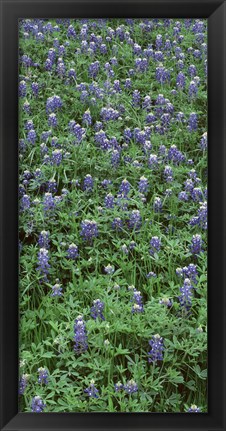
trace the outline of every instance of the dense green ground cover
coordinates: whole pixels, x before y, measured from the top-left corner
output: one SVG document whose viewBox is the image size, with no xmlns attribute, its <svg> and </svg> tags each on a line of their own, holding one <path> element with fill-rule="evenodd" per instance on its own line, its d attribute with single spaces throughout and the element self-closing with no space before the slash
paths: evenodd
<svg viewBox="0 0 226 431">
<path fill-rule="evenodd" d="M 206 20 L 124 20 L 21 20 L 19 42 L 20 55 L 19 78 L 19 139 L 20 215 L 19 226 L 20 248 L 20 376 L 19 400 L 21 411 L 71 412 L 187 412 L 193 404 L 202 412 L 207 412 L 207 240 L 206 236 L 207 154 Z M 100 302 L 98 309 L 91 308 L 98 298 Z"/>
</svg>

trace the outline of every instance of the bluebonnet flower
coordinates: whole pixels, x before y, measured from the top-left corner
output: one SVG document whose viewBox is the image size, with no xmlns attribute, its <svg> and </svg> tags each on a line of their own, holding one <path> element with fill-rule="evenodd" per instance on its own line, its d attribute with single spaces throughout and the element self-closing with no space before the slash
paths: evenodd
<svg viewBox="0 0 226 431">
<path fill-rule="evenodd" d="M 188 122 L 188 128 L 189 132 L 192 132 L 197 130 L 198 125 L 198 121 L 197 114 L 193 112 L 193 113 L 190 114 Z"/>
<path fill-rule="evenodd" d="M 117 392 L 119 392 L 124 389 L 124 386 L 123 385 L 120 381 L 118 382 L 114 385 L 116 393 Z"/>
<path fill-rule="evenodd" d="M 156 273 L 155 273 L 152 271 L 147 274 L 147 278 L 156 278 Z"/>
<path fill-rule="evenodd" d="M 74 69 L 72 68 L 70 68 L 68 72 L 68 78 L 70 79 L 74 78 L 72 79 L 76 79 L 76 73 Z"/>
<path fill-rule="evenodd" d="M 71 38 L 75 39 L 76 37 L 76 32 L 73 26 L 74 25 L 69 25 L 69 26 L 67 30 L 67 35 L 70 39 Z"/>
<path fill-rule="evenodd" d="M 38 253 L 38 265 L 37 269 L 40 273 L 45 282 L 46 280 L 47 282 L 47 276 L 49 272 L 50 265 L 49 264 L 49 257 L 48 250 L 44 248 L 40 248 L 39 252 Z"/>
<path fill-rule="evenodd" d="M 60 77 L 64 77 L 66 71 L 65 66 L 65 64 L 62 58 L 58 58 L 57 63 L 56 71 L 57 73 Z"/>
<path fill-rule="evenodd" d="M 88 70 L 90 77 L 94 78 L 96 77 L 98 73 L 100 68 L 100 64 L 99 61 L 94 61 L 96 62 L 91 63 L 89 66 Z"/>
<path fill-rule="evenodd" d="M 118 64 L 118 61 L 116 57 L 112 57 L 110 60 L 110 63 L 115 66 L 116 65 Z"/>
<path fill-rule="evenodd" d="M 63 106 L 63 103 L 60 97 L 55 95 L 48 98 L 46 104 L 46 111 L 47 113 L 51 113 L 56 111 Z"/>
<path fill-rule="evenodd" d="M 30 196 L 26 194 L 23 194 L 22 198 L 21 199 L 21 210 L 24 211 L 29 209 L 31 204 L 30 200 Z"/>
<path fill-rule="evenodd" d="M 23 105 L 23 108 L 26 113 L 30 114 L 31 113 L 31 109 L 30 104 L 28 101 L 25 101 Z"/>
<path fill-rule="evenodd" d="M 191 64 L 188 68 L 188 73 L 191 78 L 195 77 L 197 74 L 197 70 L 195 65 Z"/>
<path fill-rule="evenodd" d="M 22 395 L 23 395 L 26 389 L 29 377 L 29 375 L 27 374 L 23 374 L 20 379 L 19 384 L 19 394 Z"/>
<path fill-rule="evenodd" d="M 113 195 L 110 193 L 106 195 L 104 201 L 105 207 L 108 208 L 112 208 L 114 207 L 114 203 L 115 199 Z"/>
<path fill-rule="evenodd" d="M 145 95 L 142 105 L 142 109 L 146 110 L 148 112 L 150 110 L 151 106 L 151 97 L 147 95 L 146 97 Z"/>
<path fill-rule="evenodd" d="M 185 191 L 181 191 L 178 195 L 178 200 L 183 201 L 188 201 L 189 198 L 187 192 Z"/>
<path fill-rule="evenodd" d="M 170 197 L 172 194 L 172 189 L 166 189 L 164 193 L 164 194 L 166 197 Z M 170 178 L 169 176 L 168 178 Z"/>
<path fill-rule="evenodd" d="M 162 203 L 161 198 L 157 197 L 154 198 L 153 208 L 154 212 L 158 213 L 162 211 Z"/>
<path fill-rule="evenodd" d="M 44 27 L 43 25 L 43 32 L 46 33 L 52 33 L 54 31 L 52 23 L 48 22 Z"/>
<path fill-rule="evenodd" d="M 185 160 L 185 158 L 181 151 L 177 149 L 176 145 L 173 145 L 169 148 L 168 153 L 168 159 L 173 162 L 173 163 L 177 165 Z"/>
<path fill-rule="evenodd" d="M 90 310 L 91 314 L 91 317 L 94 319 L 101 318 L 99 319 L 105 320 L 103 313 L 104 307 L 104 303 L 99 300 L 101 299 L 97 299 L 93 301 L 93 305 Z"/>
<path fill-rule="evenodd" d="M 163 84 L 170 81 L 170 71 L 164 67 L 162 66 L 158 66 L 156 69 L 156 79 L 159 83 Z"/>
<path fill-rule="evenodd" d="M 57 295 L 57 297 L 62 296 L 62 285 L 58 283 L 56 283 L 56 284 L 52 286 L 52 291 L 51 295 L 52 297 L 56 297 Z"/>
<path fill-rule="evenodd" d="M 200 145 L 199 143 L 200 149 L 202 149 L 204 152 L 207 148 L 207 132 L 204 132 L 200 141 Z"/>
<path fill-rule="evenodd" d="M 134 90 L 133 92 L 132 99 L 132 103 L 134 107 L 138 107 L 140 104 L 140 98 L 141 100 L 140 91 L 138 90 Z"/>
<path fill-rule="evenodd" d="M 145 141 L 142 147 L 142 148 L 145 154 L 149 156 L 150 158 L 150 153 L 152 149 L 152 145 L 150 141 L 146 140 Z"/>
<path fill-rule="evenodd" d="M 69 245 L 67 252 L 67 256 L 69 259 L 73 259 L 73 260 L 77 258 L 79 255 L 78 251 L 78 247 L 73 243 Z"/>
<path fill-rule="evenodd" d="M 57 190 L 57 184 L 55 180 L 53 179 L 52 179 L 47 182 L 47 186 L 48 192 L 53 193 L 55 193 Z"/>
<path fill-rule="evenodd" d="M 109 274 L 107 275 L 112 275 L 115 271 L 115 270 L 114 266 L 113 266 L 109 264 L 105 267 L 104 268 L 105 273 Z"/>
<path fill-rule="evenodd" d="M 102 122 L 98 121 L 96 121 L 94 125 L 94 130 L 97 132 L 101 130 L 102 130 L 103 124 Z"/>
<path fill-rule="evenodd" d="M 146 71 L 148 68 L 148 62 L 147 58 L 143 57 L 145 58 L 135 58 L 135 68 L 138 72 L 142 73 Z"/>
<path fill-rule="evenodd" d="M 133 379 L 129 381 L 124 385 L 124 389 L 127 394 L 131 394 L 137 392 L 138 390 L 138 386 L 136 382 Z"/>
<path fill-rule="evenodd" d="M 50 71 L 49 72 L 52 70 L 53 66 L 53 61 L 49 58 L 47 58 L 45 62 L 45 67 L 46 71 Z"/>
<path fill-rule="evenodd" d="M 26 130 L 30 130 L 34 129 L 34 125 L 33 120 L 27 120 L 26 125 L 25 123 L 25 128 Z"/>
<path fill-rule="evenodd" d="M 192 29 L 193 33 L 203 32 L 204 30 L 204 21 L 202 20 L 195 20 L 194 25 L 193 23 Z"/>
<path fill-rule="evenodd" d="M 191 406 L 187 411 L 187 412 L 192 413 L 200 413 L 201 411 L 201 409 L 195 405 L 194 404 L 192 405 Z"/>
<path fill-rule="evenodd" d="M 51 136 L 52 132 L 53 131 L 50 130 L 42 132 L 41 136 L 41 140 L 43 141 L 47 141 L 50 136 Z"/>
<path fill-rule="evenodd" d="M 123 229 L 123 222 L 121 218 L 120 217 L 116 217 L 113 221 L 112 224 L 112 228 L 117 231 L 119 231 Z"/>
<path fill-rule="evenodd" d="M 19 192 L 19 196 L 23 196 L 26 192 L 25 191 L 24 185 L 20 184 L 19 185 L 19 189 L 18 187 Z"/>
<path fill-rule="evenodd" d="M 39 92 L 39 90 L 40 88 L 38 83 L 34 82 L 32 82 L 31 87 L 32 91 L 34 96 L 37 97 Z"/>
<path fill-rule="evenodd" d="M 26 82 L 27 81 L 23 80 L 19 82 L 19 97 L 23 98 L 26 97 L 27 87 Z"/>
<path fill-rule="evenodd" d="M 196 169 L 192 169 L 188 172 L 189 178 L 190 178 L 195 181 L 197 180 L 197 174 L 195 170 Z"/>
<path fill-rule="evenodd" d="M 32 412 L 38 413 L 42 413 L 44 409 L 46 406 L 46 405 L 43 401 L 40 396 L 36 396 L 32 398 L 31 408 Z"/>
<path fill-rule="evenodd" d="M 172 302 L 168 297 L 164 297 L 160 299 L 159 302 L 160 304 L 170 308 L 172 306 Z"/>
<path fill-rule="evenodd" d="M 142 53 L 142 49 L 140 45 L 136 43 L 134 43 L 133 50 L 134 54 L 136 55 L 140 55 Z"/>
<path fill-rule="evenodd" d="M 180 59 L 179 61 L 178 59 L 177 65 L 178 69 L 183 70 L 184 68 L 184 61 Z"/>
<path fill-rule="evenodd" d="M 80 354 L 84 352 L 88 349 L 88 340 L 86 327 L 85 323 L 83 319 L 83 316 L 79 315 L 75 320 L 74 329 L 74 342 L 75 340 L 74 351 L 79 354 Z"/>
<path fill-rule="evenodd" d="M 207 203 L 205 200 L 204 202 L 200 202 L 200 207 L 198 211 L 198 215 L 192 218 L 189 223 L 193 226 L 196 225 L 203 229 L 207 229 Z"/>
<path fill-rule="evenodd" d="M 132 138 L 132 132 L 130 128 L 126 128 L 124 131 L 123 136 L 125 140 L 126 143 L 129 143 Z"/>
<path fill-rule="evenodd" d="M 55 113 L 51 113 L 50 115 L 49 113 L 48 120 L 48 125 L 52 127 L 57 127 L 58 124 L 56 115 Z"/>
<path fill-rule="evenodd" d="M 183 112 L 178 112 L 176 115 L 176 120 L 179 122 L 184 123 L 185 121 L 185 116 Z"/>
<path fill-rule="evenodd" d="M 164 49 L 168 55 L 170 54 L 172 47 L 171 41 L 168 39 L 165 41 Z"/>
<path fill-rule="evenodd" d="M 77 123 L 73 120 L 72 119 L 69 123 L 69 129 L 72 134 L 74 134 L 74 135 L 76 139 L 76 143 L 80 143 L 85 136 L 86 130 L 83 128 Z"/>
<path fill-rule="evenodd" d="M 164 169 L 163 174 L 167 182 L 168 182 L 172 181 L 173 177 L 173 171 L 171 167 L 171 166 L 166 165 Z"/>
<path fill-rule="evenodd" d="M 114 90 L 118 93 L 121 93 L 122 91 L 120 85 L 120 81 L 118 80 L 114 80 L 114 85 L 113 86 Z"/>
<path fill-rule="evenodd" d="M 143 306 L 143 299 L 140 291 L 139 291 L 135 289 L 133 291 L 133 297 L 132 301 L 133 301 L 132 311 L 133 315 L 135 313 L 140 313 L 144 311 Z"/>
<path fill-rule="evenodd" d="M 182 287 L 180 287 L 180 293 L 181 293 L 178 298 L 180 303 L 180 306 L 188 312 L 191 307 L 192 303 L 193 291 L 193 287 L 189 278 L 185 278 L 184 281 L 184 283 Z"/>
<path fill-rule="evenodd" d="M 145 176 L 141 176 L 138 185 L 138 189 L 140 193 L 147 193 L 148 191 L 149 185 L 148 180 Z"/>
<path fill-rule="evenodd" d="M 124 86 L 126 89 L 130 89 L 132 86 L 132 82 L 130 78 L 126 78 L 124 85 Z"/>
<path fill-rule="evenodd" d="M 159 251 L 160 251 L 161 245 L 161 239 L 157 236 L 153 236 L 150 241 L 150 243 L 151 249 L 149 251 L 151 255 L 153 255 Z"/>
<path fill-rule="evenodd" d="M 87 174 L 84 179 L 83 186 L 83 190 L 89 192 L 91 192 L 93 189 L 93 179 L 91 175 L 89 174 Z"/>
<path fill-rule="evenodd" d="M 148 163 L 149 167 L 153 169 L 157 167 L 159 162 L 158 163 L 158 159 L 157 155 L 153 154 L 151 154 L 148 160 Z"/>
<path fill-rule="evenodd" d="M 117 167 L 120 161 L 120 151 L 119 151 L 115 149 L 116 150 L 112 150 L 111 153 L 111 163 L 113 167 Z"/>
<path fill-rule="evenodd" d="M 33 65 L 33 61 L 32 60 L 28 55 L 24 54 L 23 56 L 22 54 L 21 61 L 21 62 L 24 66 L 29 67 Z"/>
<path fill-rule="evenodd" d="M 58 48 L 58 55 L 63 56 L 64 56 L 64 55 L 66 51 L 66 49 L 64 45 L 60 45 Z M 60 61 L 58 62 L 62 62 L 62 58 L 57 59 Z M 65 46 L 67 43 L 66 41 Z"/>
<path fill-rule="evenodd" d="M 177 88 L 182 89 L 186 88 L 185 87 L 185 75 L 181 72 L 179 72 L 177 76 L 176 84 Z"/>
<path fill-rule="evenodd" d="M 52 163 L 56 165 L 57 166 L 59 166 L 61 164 L 63 156 L 62 151 L 62 149 L 55 149 L 52 153 L 52 158 L 51 156 Z"/>
<path fill-rule="evenodd" d="M 202 201 L 203 199 L 203 192 L 201 188 L 199 187 L 194 187 L 191 193 L 191 198 L 192 196 L 193 201 L 198 202 Z"/>
<path fill-rule="evenodd" d="M 128 254 L 129 252 L 128 248 L 126 244 L 123 244 L 121 247 L 121 249 L 124 254 Z"/>
<path fill-rule="evenodd" d="M 25 170 L 23 174 L 23 183 L 24 185 L 28 185 L 30 180 L 32 177 L 32 175 L 30 171 L 29 170 Z"/>
<path fill-rule="evenodd" d="M 38 244 L 40 248 L 43 248 L 48 249 L 49 247 L 49 232 L 44 230 L 40 233 L 38 240 Z"/>
<path fill-rule="evenodd" d="M 163 39 L 161 34 L 160 34 L 156 36 L 155 44 L 156 46 L 157 51 L 160 47 L 161 49 L 161 47 L 163 43 Z"/>
<path fill-rule="evenodd" d="M 134 137 L 137 142 L 141 144 L 144 144 L 146 139 L 146 136 L 145 131 L 141 131 L 139 128 L 135 128 L 134 131 Z"/>
<path fill-rule="evenodd" d="M 34 129 L 32 129 L 28 131 L 27 138 L 27 142 L 28 142 L 34 145 L 36 141 L 36 137 L 37 137 L 36 133 Z"/>
<path fill-rule="evenodd" d="M 52 195 L 53 194 L 48 192 L 44 194 L 43 205 L 44 211 L 47 212 L 48 212 L 54 209 L 55 207 L 55 203 L 54 199 Z"/>
<path fill-rule="evenodd" d="M 82 120 L 83 124 L 87 125 L 85 126 L 90 126 L 92 123 L 92 118 L 90 112 L 90 110 L 86 110 L 84 114 L 83 113 L 83 118 Z"/>
<path fill-rule="evenodd" d="M 129 193 L 131 186 L 128 180 L 124 179 L 121 184 L 119 190 L 119 191 L 121 194 L 126 196 Z"/>
<path fill-rule="evenodd" d="M 97 388 L 95 386 L 95 381 L 92 379 L 90 382 L 90 383 L 89 387 L 84 390 L 84 392 L 88 394 L 89 397 L 98 398 L 98 392 L 99 392 Z"/>
<path fill-rule="evenodd" d="M 155 51 L 154 54 L 154 58 L 156 61 L 163 62 L 164 60 L 164 55 L 162 51 L 158 50 L 159 51 Z"/>
<path fill-rule="evenodd" d="M 198 90 L 197 85 L 195 81 L 191 81 L 189 85 L 189 88 L 188 93 L 190 98 L 195 98 L 197 96 Z"/>
<path fill-rule="evenodd" d="M 162 361 L 163 359 L 163 354 L 164 348 L 163 339 L 159 334 L 155 334 L 149 342 L 151 349 L 148 353 L 149 356 L 148 361 L 148 362 L 155 363 L 158 361 Z"/>
<path fill-rule="evenodd" d="M 202 55 L 202 52 L 199 50 L 197 49 L 193 51 L 193 54 L 194 58 L 199 59 L 201 59 Z"/>
<path fill-rule="evenodd" d="M 38 368 L 38 381 L 41 385 L 42 383 L 46 385 L 47 383 L 48 385 L 48 376 L 49 378 L 48 370 L 45 368 L 42 367 Z"/>
<path fill-rule="evenodd" d="M 103 121 L 107 121 L 116 120 L 119 118 L 119 112 L 111 107 L 108 108 L 104 107 L 103 107 L 100 112 L 101 118 Z"/>
<path fill-rule="evenodd" d="M 107 138 L 106 133 L 101 129 L 96 132 L 94 138 L 96 143 L 99 144 L 102 149 L 107 150 L 111 148 L 109 141 Z"/>
<path fill-rule="evenodd" d="M 187 179 L 184 184 L 185 186 L 185 191 L 191 193 L 192 193 L 194 186 L 194 184 L 192 180 L 191 179 Z"/>
<path fill-rule="evenodd" d="M 139 210 L 133 210 L 130 214 L 130 216 L 128 220 L 128 225 L 130 229 L 132 229 L 139 230 L 141 226 L 142 222 L 141 215 Z"/>
<path fill-rule="evenodd" d="M 195 284 L 197 284 L 197 274 L 198 276 L 197 270 L 197 266 L 194 264 L 192 263 L 182 268 L 177 268 L 176 270 L 176 274 L 181 277 L 188 278 Z"/>
<path fill-rule="evenodd" d="M 202 244 L 203 242 L 200 234 L 196 234 L 192 236 L 192 241 L 190 246 L 190 250 L 192 254 L 198 255 L 199 254 L 203 251 L 202 248 Z"/>
<path fill-rule="evenodd" d="M 80 234 L 85 241 L 92 242 L 93 239 L 98 236 L 98 229 L 96 221 L 92 220 L 87 220 L 87 219 L 81 222 L 81 230 Z"/>
</svg>

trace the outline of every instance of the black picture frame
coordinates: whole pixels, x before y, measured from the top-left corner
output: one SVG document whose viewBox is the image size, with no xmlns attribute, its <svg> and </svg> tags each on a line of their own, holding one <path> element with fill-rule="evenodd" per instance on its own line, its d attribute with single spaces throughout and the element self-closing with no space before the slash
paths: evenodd
<svg viewBox="0 0 226 431">
<path fill-rule="evenodd" d="M 120 431 L 139 430 L 185 430 L 208 430 L 221 431 L 226 430 L 226 344 L 225 257 L 225 234 L 226 206 L 225 183 L 226 178 L 225 149 L 225 70 L 226 48 L 226 3 L 221 0 L 187 0 L 105 1 L 67 1 L 59 0 L 19 1 L 1 0 L 1 122 L 0 126 L 1 134 L 1 192 L 1 238 L 0 242 L 1 252 L 1 292 L 0 307 L 1 329 L 1 353 L 0 426 L 3 431 L 29 430 L 44 431 L 51 430 L 116 430 Z M 208 217 L 209 223 L 208 246 L 208 364 L 208 413 L 193 414 L 129 413 L 44 413 L 38 415 L 34 413 L 18 413 L 18 255 L 18 164 L 17 137 L 18 99 L 17 95 L 18 77 L 18 18 L 36 18 L 70 17 L 127 17 L 208 18 L 208 156 L 209 176 L 208 200 L 209 206 Z"/>
</svg>

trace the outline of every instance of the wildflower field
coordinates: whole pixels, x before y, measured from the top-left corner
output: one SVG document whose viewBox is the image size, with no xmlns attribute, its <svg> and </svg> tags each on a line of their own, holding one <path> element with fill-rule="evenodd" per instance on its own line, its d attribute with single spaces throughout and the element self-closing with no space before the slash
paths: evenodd
<svg viewBox="0 0 226 431">
<path fill-rule="evenodd" d="M 208 411 L 207 400 L 207 21 L 198 19 L 20 19 L 19 40 L 19 282 L 19 331 L 20 355 L 19 408 L 21 412 L 134 412 L 203 413 Z"/>
</svg>

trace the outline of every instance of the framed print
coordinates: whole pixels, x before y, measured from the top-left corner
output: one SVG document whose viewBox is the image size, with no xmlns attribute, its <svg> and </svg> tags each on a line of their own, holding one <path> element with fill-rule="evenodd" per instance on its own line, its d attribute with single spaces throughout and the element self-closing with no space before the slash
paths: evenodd
<svg viewBox="0 0 226 431">
<path fill-rule="evenodd" d="M 1 271 L 2 275 L 1 296 L 1 430 L 90 429 L 225 430 L 225 269 L 224 140 L 225 104 L 225 1 L 176 2 L 90 1 L 78 2 L 46 1 L 3 1 L 1 3 L 2 51 L 1 84 L 2 103 L 1 188 Z"/>
</svg>

